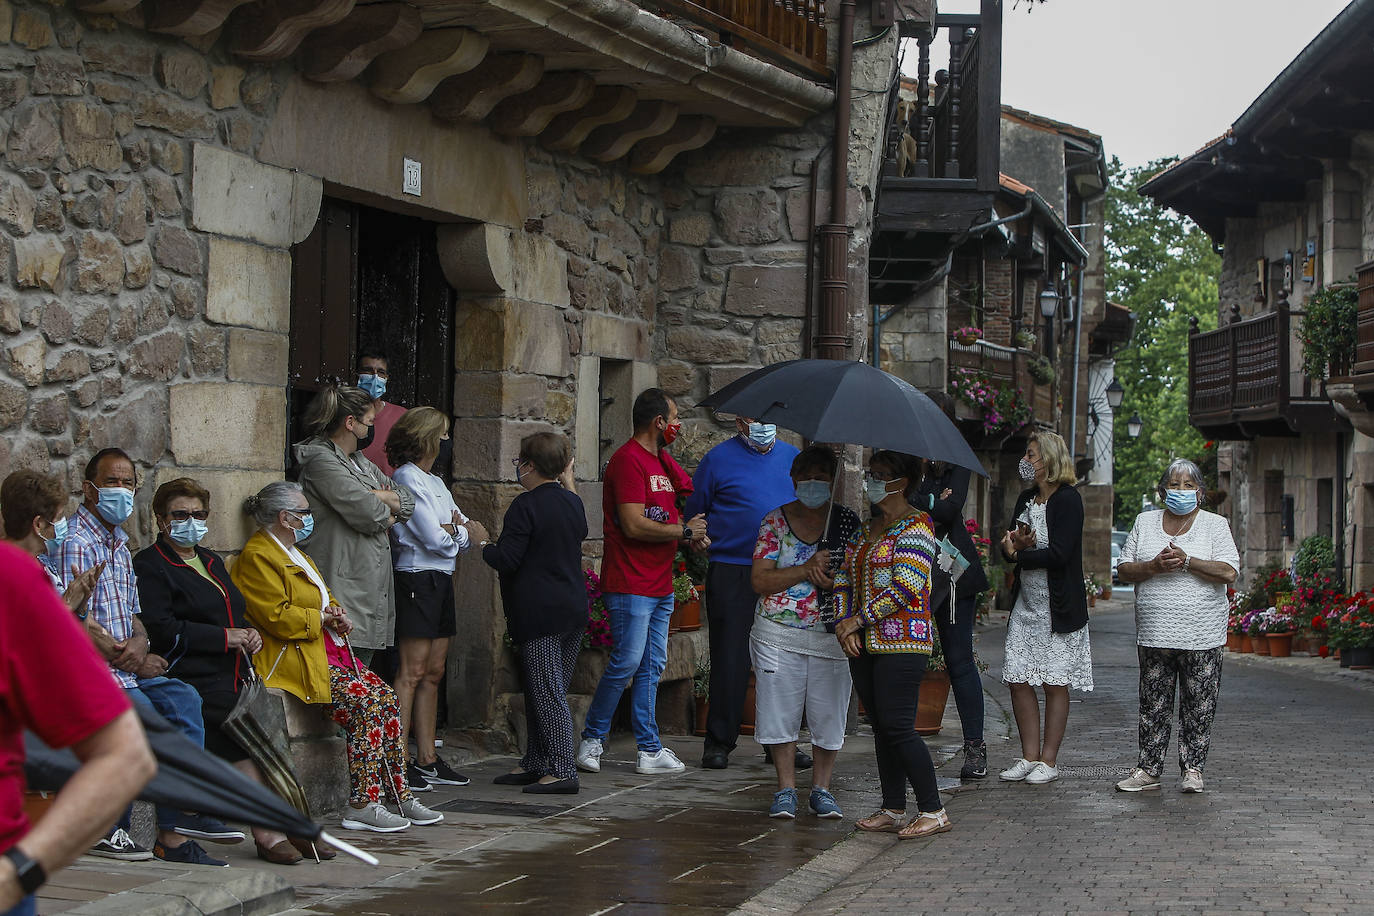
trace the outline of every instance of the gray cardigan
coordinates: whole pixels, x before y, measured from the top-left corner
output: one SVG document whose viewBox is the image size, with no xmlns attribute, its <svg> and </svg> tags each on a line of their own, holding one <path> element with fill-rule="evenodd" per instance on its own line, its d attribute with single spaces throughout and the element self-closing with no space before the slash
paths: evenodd
<svg viewBox="0 0 1374 916">
<path fill-rule="evenodd" d="M 410 490 L 392 481 L 359 451 L 349 456 L 330 439 L 315 437 L 295 445 L 295 456 L 301 467 L 299 481 L 314 513 L 314 532 L 302 545 L 317 565 L 334 596 L 356 625 L 350 639 L 354 646 L 381 650 L 394 643 L 395 605 L 392 590 L 392 559 L 388 528 L 391 511 L 371 490 L 395 490 L 401 501 L 400 521 L 410 518 L 416 502 Z"/>
</svg>

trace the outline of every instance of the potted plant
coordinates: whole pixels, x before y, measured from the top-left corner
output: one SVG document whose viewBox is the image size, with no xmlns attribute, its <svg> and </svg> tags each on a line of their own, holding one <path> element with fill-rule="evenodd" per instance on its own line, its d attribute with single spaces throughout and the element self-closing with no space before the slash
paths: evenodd
<svg viewBox="0 0 1374 916">
<path fill-rule="evenodd" d="M 669 632 L 693 631 L 701 628 L 701 598 L 697 587 L 689 575 L 686 558 L 680 554 L 675 562 L 672 581 L 674 590 L 674 609 L 669 622 Z"/>
<path fill-rule="evenodd" d="M 1302 357 L 1303 371 L 1309 378 L 1320 379 L 1347 374 L 1355 351 L 1357 336 L 1358 291 L 1353 283 L 1328 285 L 1308 296 L 1303 303 L 1304 314 L 1299 333 L 1302 344 Z"/>
<path fill-rule="evenodd" d="M 959 344 L 963 346 L 972 346 L 984 336 L 981 328 L 970 326 L 965 327 L 961 327 L 952 332 L 953 339 Z"/>
<path fill-rule="evenodd" d="M 1026 329 L 1019 329 L 1014 336 L 1014 340 L 1018 347 L 1029 350 L 1033 350 L 1037 343 L 1037 338 L 1033 331 Z"/>
<path fill-rule="evenodd" d="M 1090 607 L 1095 606 L 1097 597 L 1100 591 L 1100 586 L 1090 574 L 1083 579 L 1085 593 Z"/>
<path fill-rule="evenodd" d="M 1290 657 L 1293 638 L 1297 630 L 1297 620 L 1289 611 L 1289 606 L 1271 609 L 1265 613 L 1265 634 L 1268 644 L 1269 654 L 1273 657 Z"/>
<path fill-rule="evenodd" d="M 1042 355 L 1036 354 L 1027 361 L 1027 370 L 1034 381 L 1041 385 L 1049 384 L 1054 380 L 1055 374 L 1054 366 L 1048 358 Z"/>
<path fill-rule="evenodd" d="M 951 396 L 982 411 L 982 424 L 985 437 L 1011 433 L 1029 423 L 1033 417 L 1032 408 L 1025 402 L 1023 393 L 1020 388 L 994 383 L 987 372 L 957 366 L 950 375 L 949 392 Z"/>
<path fill-rule="evenodd" d="M 593 569 L 584 569 L 584 575 L 587 599 L 588 618 L 577 663 L 569 689 L 573 693 L 594 693 L 609 658 L 609 650 L 613 644 L 612 633 L 599 577 Z M 509 641 L 509 633 L 504 637 Z"/>
<path fill-rule="evenodd" d="M 939 733 L 950 690 L 950 681 L 937 632 L 932 622 L 933 649 L 919 687 L 915 729 L 917 734 L 928 737 Z"/>
<path fill-rule="evenodd" d="M 1249 651 L 1248 647 L 1242 651 L 1242 639 L 1248 640 L 1241 624 L 1242 615 L 1233 602 L 1228 615 L 1226 648 L 1228 652 L 1238 653 Z"/>
<path fill-rule="evenodd" d="M 1339 618 L 1342 647 L 1342 663 L 1344 667 L 1348 655 L 1348 667 L 1355 669 L 1365 669 L 1374 668 L 1374 598 L 1367 594 L 1362 593 L 1353 597 L 1351 604 Z"/>
<path fill-rule="evenodd" d="M 694 734 L 698 736 L 705 736 L 710 684 L 710 676 L 711 666 L 709 653 L 704 653 L 698 656 L 693 676 L 693 693 L 695 712 L 695 725 Z"/>
<path fill-rule="evenodd" d="M 1250 639 L 1252 650 L 1256 655 L 1269 655 L 1267 640 L 1265 634 L 1265 610 L 1253 610 L 1247 613 L 1243 619 L 1245 630 Z"/>
</svg>

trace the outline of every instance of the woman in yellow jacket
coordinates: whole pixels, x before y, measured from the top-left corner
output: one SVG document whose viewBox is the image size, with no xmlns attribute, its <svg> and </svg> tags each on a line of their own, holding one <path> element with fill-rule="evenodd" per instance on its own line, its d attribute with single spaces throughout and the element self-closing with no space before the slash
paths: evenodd
<svg viewBox="0 0 1374 916">
<path fill-rule="evenodd" d="M 270 484 L 245 502 L 245 510 L 260 527 L 248 540 L 230 575 L 245 598 L 247 618 L 262 636 L 263 648 L 253 660 L 266 685 L 286 690 L 309 704 L 329 704 L 331 715 L 345 730 L 350 778 L 350 808 L 342 822 L 343 828 L 389 832 L 441 822 L 444 816 L 425 807 L 413 797 L 405 779 L 406 758 L 401 742 L 399 710 L 395 693 L 377 675 L 354 658 L 343 637 L 353 628 L 344 609 L 336 604 L 316 565 L 296 544 L 308 538 L 314 525 L 311 508 L 298 484 L 284 481 Z M 400 815 L 386 809 L 383 800 L 388 794 L 398 801 Z"/>
</svg>

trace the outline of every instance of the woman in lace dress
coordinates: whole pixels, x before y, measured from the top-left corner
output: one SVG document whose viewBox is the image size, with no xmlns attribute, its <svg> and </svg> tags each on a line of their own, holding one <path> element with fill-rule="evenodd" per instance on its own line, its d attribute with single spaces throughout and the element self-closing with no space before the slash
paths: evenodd
<svg viewBox="0 0 1374 916">
<path fill-rule="evenodd" d="M 1000 544 L 1005 557 L 1015 563 L 1014 605 L 1009 622 L 1002 680 L 1009 685 L 1023 756 L 1000 774 L 1002 780 L 1042 784 L 1058 779 L 1057 756 L 1067 725 L 1070 688 L 1086 691 L 1093 689 L 1086 594 L 1083 587 L 1082 548 L 1084 509 L 1071 459 L 1062 437 L 1050 432 L 1033 434 L 1018 469 L 1029 486 L 1019 497 L 1011 526 Z M 1035 686 L 1041 686 L 1045 696 L 1044 732 Z"/>
<path fill-rule="evenodd" d="M 1218 695 L 1229 606 L 1225 587 L 1239 575 L 1239 555 L 1226 518 L 1201 509 L 1206 493 L 1200 469 L 1191 461 L 1176 458 L 1167 468 L 1156 491 L 1166 509 L 1143 512 L 1137 517 L 1124 547 L 1118 572 L 1123 581 L 1137 583 L 1135 598 L 1139 668 L 1139 763 L 1129 776 L 1117 784 L 1117 789 L 1129 792 L 1157 789 L 1169 744 L 1175 693 L 1180 691 L 1178 748 L 1182 792 L 1200 792 Z"/>
</svg>

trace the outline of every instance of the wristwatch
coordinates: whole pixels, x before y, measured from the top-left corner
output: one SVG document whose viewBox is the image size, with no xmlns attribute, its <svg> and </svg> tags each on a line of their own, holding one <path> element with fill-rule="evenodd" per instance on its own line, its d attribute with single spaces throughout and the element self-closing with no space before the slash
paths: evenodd
<svg viewBox="0 0 1374 916">
<path fill-rule="evenodd" d="M 682 539 L 688 541 L 692 540 L 693 536 L 693 531 L 689 525 L 684 525 Z"/>
<path fill-rule="evenodd" d="M 16 870 L 16 875 L 20 888 L 25 896 L 33 893 L 45 883 L 47 879 L 46 873 L 41 864 L 28 856 L 16 847 L 12 847 L 4 852 L 4 857 L 10 860 Z"/>
</svg>

